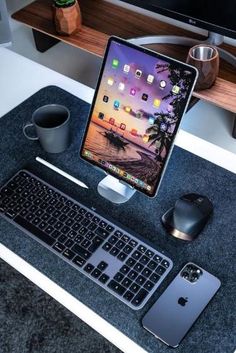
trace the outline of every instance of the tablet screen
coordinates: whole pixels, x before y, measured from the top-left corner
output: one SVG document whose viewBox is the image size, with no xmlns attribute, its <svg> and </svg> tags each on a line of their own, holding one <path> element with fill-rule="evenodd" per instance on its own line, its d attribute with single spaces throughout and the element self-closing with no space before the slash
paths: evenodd
<svg viewBox="0 0 236 353">
<path fill-rule="evenodd" d="M 196 77 L 196 70 L 190 66 L 144 48 L 133 45 L 124 40 L 112 36 L 108 43 L 101 71 L 90 112 L 88 122 L 81 149 L 81 157 L 149 196 L 155 196 L 166 163 L 181 119 L 188 103 Z"/>
</svg>

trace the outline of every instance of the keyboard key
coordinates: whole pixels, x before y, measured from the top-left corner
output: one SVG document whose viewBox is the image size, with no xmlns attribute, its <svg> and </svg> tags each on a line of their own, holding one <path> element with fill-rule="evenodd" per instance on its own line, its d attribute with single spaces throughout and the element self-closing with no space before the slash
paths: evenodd
<svg viewBox="0 0 236 353">
<path fill-rule="evenodd" d="M 146 268 L 144 270 L 143 268 L 142 275 L 144 275 L 145 277 L 149 277 L 152 272 L 150 269 Z"/>
<path fill-rule="evenodd" d="M 62 254 L 64 257 L 70 260 L 75 256 L 75 253 L 69 249 L 66 249 Z"/>
<path fill-rule="evenodd" d="M 129 243 L 134 249 L 137 245 L 138 243 L 138 242 L 132 239 L 131 239 Z"/>
<path fill-rule="evenodd" d="M 104 239 L 105 239 L 109 236 L 109 232 L 104 229 L 100 227 L 99 227 L 95 230 L 95 234 L 102 237 Z"/>
<path fill-rule="evenodd" d="M 118 230 L 116 230 L 114 234 L 116 236 L 118 237 L 116 238 L 122 238 L 120 237 L 124 234 L 120 231 Z"/>
<path fill-rule="evenodd" d="M 149 291 L 154 287 L 154 284 L 150 281 L 148 281 L 144 284 L 144 288 Z"/>
<path fill-rule="evenodd" d="M 117 257 L 120 261 L 124 261 L 127 257 L 128 255 L 123 252 L 120 252 Z"/>
<path fill-rule="evenodd" d="M 113 280 L 112 280 L 108 283 L 108 287 L 114 291 L 116 293 L 120 295 L 124 294 L 125 290 L 126 290 L 125 287 L 124 287 L 115 281 Z"/>
<path fill-rule="evenodd" d="M 74 239 L 73 239 L 76 243 L 80 244 L 79 243 L 84 239 L 82 235 L 76 235 Z"/>
<path fill-rule="evenodd" d="M 106 229 L 110 234 L 115 228 L 113 226 L 108 224 L 106 227 Z"/>
<path fill-rule="evenodd" d="M 149 279 L 154 283 L 157 283 L 160 278 L 160 276 L 155 273 L 152 273 Z"/>
<path fill-rule="evenodd" d="M 65 204 L 69 207 L 71 207 L 73 204 L 74 203 L 70 200 L 67 200 Z"/>
<path fill-rule="evenodd" d="M 139 275 L 136 280 L 137 283 L 141 285 L 143 285 L 145 283 L 146 279 L 146 278 L 141 275 Z"/>
<path fill-rule="evenodd" d="M 125 277 L 121 283 L 123 286 L 127 288 L 131 285 L 132 281 L 132 280 L 126 277 L 126 279 Z"/>
<path fill-rule="evenodd" d="M 99 278 L 98 280 L 102 283 L 104 283 L 104 284 L 108 281 L 110 277 L 107 275 L 103 273 Z"/>
<path fill-rule="evenodd" d="M 134 251 L 132 255 L 131 255 L 134 259 L 138 260 L 142 255 L 143 254 L 137 251 Z"/>
<path fill-rule="evenodd" d="M 75 222 L 73 219 L 69 218 L 68 218 L 66 222 L 65 221 L 66 226 L 71 227 Z"/>
<path fill-rule="evenodd" d="M 76 231 L 72 230 L 70 230 L 70 232 L 66 235 L 72 239 L 77 235 Z"/>
<path fill-rule="evenodd" d="M 91 231 L 94 231 L 97 227 L 96 223 L 92 222 L 88 225 L 88 229 Z"/>
<path fill-rule="evenodd" d="M 108 239 L 108 242 L 113 245 L 118 241 L 118 238 L 113 235 Z"/>
<path fill-rule="evenodd" d="M 147 267 L 151 269 L 151 270 L 155 270 L 158 265 L 155 261 L 151 260 L 148 264 Z"/>
<path fill-rule="evenodd" d="M 124 297 L 127 301 L 131 301 L 134 296 L 134 294 L 132 292 L 128 291 L 124 294 L 123 298 Z"/>
<path fill-rule="evenodd" d="M 124 273 L 122 274 L 127 274 L 130 270 L 131 269 L 127 266 L 125 265 L 121 267 L 120 272 Z"/>
<path fill-rule="evenodd" d="M 124 242 L 121 240 L 120 240 L 116 243 L 116 247 L 121 250 L 121 248 L 122 250 L 125 245 L 125 242 Z"/>
<path fill-rule="evenodd" d="M 123 250 L 126 254 L 130 254 L 133 250 L 133 249 L 130 245 L 126 245 Z"/>
<path fill-rule="evenodd" d="M 36 217 L 35 217 L 32 222 L 32 224 L 37 225 L 41 222 L 40 218 Z"/>
<path fill-rule="evenodd" d="M 130 239 L 131 238 L 127 235 L 124 235 L 120 238 L 126 243 L 128 243 Z"/>
<path fill-rule="evenodd" d="M 145 254 L 147 257 L 152 258 L 154 254 L 154 252 L 148 249 Z"/>
<path fill-rule="evenodd" d="M 95 277 L 93 278 L 98 278 L 100 276 L 102 272 L 98 269 L 97 268 L 95 269 L 91 272 L 91 276 Z"/>
<path fill-rule="evenodd" d="M 63 223 L 58 221 L 54 226 L 55 229 L 61 229 L 63 227 Z"/>
<path fill-rule="evenodd" d="M 132 301 L 132 304 L 135 306 L 139 306 L 141 304 L 148 294 L 148 290 L 147 292 L 146 290 L 142 288 L 136 295 Z"/>
<path fill-rule="evenodd" d="M 81 207 L 77 204 L 74 204 L 72 207 L 73 210 L 78 211 L 80 208 Z"/>
<path fill-rule="evenodd" d="M 91 240 L 95 237 L 95 233 L 94 233 L 91 231 L 90 231 L 86 234 L 85 238 L 89 240 Z"/>
<path fill-rule="evenodd" d="M 70 239 L 69 239 L 65 242 L 65 246 L 68 248 L 69 248 L 74 245 L 74 241 Z"/>
<path fill-rule="evenodd" d="M 80 223 L 75 223 L 72 227 L 72 228 L 74 231 L 78 231 L 79 230 L 81 226 Z"/>
<path fill-rule="evenodd" d="M 81 246 L 85 248 L 86 249 L 91 245 L 91 241 L 87 240 L 89 239 L 85 239 L 81 242 Z"/>
<path fill-rule="evenodd" d="M 170 264 L 168 261 L 163 259 L 161 263 L 161 265 L 165 267 L 166 268 L 168 268 Z"/>
<path fill-rule="evenodd" d="M 166 270 L 167 269 L 161 266 L 157 266 L 159 267 L 154 271 L 159 275 L 162 275 Z"/>
<path fill-rule="evenodd" d="M 63 234 L 61 234 L 58 239 L 59 242 L 64 243 L 68 238 Z"/>
<path fill-rule="evenodd" d="M 75 221 L 80 222 L 83 218 L 84 217 L 80 214 L 79 214 L 75 216 L 74 219 Z"/>
<path fill-rule="evenodd" d="M 88 250 L 93 253 L 96 249 L 97 250 L 98 247 L 103 243 L 103 239 L 99 238 L 101 237 L 96 236 L 92 241 L 92 243 L 90 247 L 89 246 Z"/>
<path fill-rule="evenodd" d="M 46 213 L 44 213 L 41 218 L 43 221 L 47 221 L 50 217 L 50 215 Z"/>
<path fill-rule="evenodd" d="M 53 247 L 53 249 L 57 250 L 56 251 L 61 253 L 66 247 L 62 244 L 60 242 L 56 242 Z"/>
<path fill-rule="evenodd" d="M 90 220 L 86 218 L 85 218 L 81 221 L 81 225 L 85 226 L 86 227 L 90 224 Z"/>
<path fill-rule="evenodd" d="M 143 269 L 144 267 L 145 266 L 139 263 L 136 263 L 135 267 L 134 265 L 134 270 L 138 272 L 141 272 Z"/>
<path fill-rule="evenodd" d="M 94 223 L 98 224 L 100 222 L 100 218 L 96 216 L 94 216 L 92 220 L 93 220 Z"/>
<path fill-rule="evenodd" d="M 104 221 L 102 219 L 99 223 L 99 226 L 102 228 L 106 228 L 108 224 Z"/>
<path fill-rule="evenodd" d="M 133 282 L 129 289 L 130 290 L 134 293 L 137 293 L 140 288 L 140 286 L 138 284 L 134 283 Z"/>
<path fill-rule="evenodd" d="M 98 264 L 97 268 L 102 271 L 103 271 L 107 268 L 108 264 L 106 262 L 102 261 Z"/>
<path fill-rule="evenodd" d="M 32 233 L 35 236 L 48 245 L 51 246 L 54 244 L 55 240 L 54 238 L 47 234 L 43 231 L 39 229 L 23 218 L 19 215 L 14 218 L 14 222 L 15 222 L 25 229 Z"/>
<path fill-rule="evenodd" d="M 81 235 L 85 235 L 87 232 L 88 231 L 86 227 L 82 226 L 79 230 L 78 233 Z"/>
<path fill-rule="evenodd" d="M 89 263 L 84 267 L 84 271 L 86 271 L 88 273 L 92 272 L 92 271 L 94 268 L 95 267 L 91 264 Z"/>
<path fill-rule="evenodd" d="M 90 220 L 93 218 L 93 213 L 92 213 L 88 211 L 85 215 L 86 218 Z"/>
<path fill-rule="evenodd" d="M 77 214 L 76 211 L 72 210 L 68 212 L 67 216 L 71 218 L 72 220 L 76 215 Z"/>
<path fill-rule="evenodd" d="M 53 227 L 49 225 L 45 230 L 45 231 L 47 234 L 51 234 L 53 232 L 54 228 Z"/>
<path fill-rule="evenodd" d="M 51 236 L 55 239 L 57 239 L 61 234 L 58 230 L 54 230 L 51 234 Z"/>
<path fill-rule="evenodd" d="M 50 217 L 48 221 L 48 224 L 52 226 L 53 225 L 57 222 L 57 219 L 54 217 Z"/>
<path fill-rule="evenodd" d="M 138 276 L 138 273 L 136 271 L 132 270 L 128 273 L 128 277 L 133 280 Z"/>
<path fill-rule="evenodd" d="M 145 246 L 141 245 L 139 245 L 137 249 L 139 251 L 142 253 L 145 253 L 147 249 Z"/>
<path fill-rule="evenodd" d="M 118 282 L 121 282 L 123 280 L 124 276 L 122 273 L 118 272 L 114 277 L 114 280 Z"/>
<path fill-rule="evenodd" d="M 72 260 L 73 262 L 73 264 L 74 262 L 77 266 L 82 267 L 85 263 L 86 262 L 82 257 L 78 256 L 77 256 Z"/>
<path fill-rule="evenodd" d="M 107 242 L 107 243 L 104 244 L 102 248 L 106 251 L 109 251 L 112 247 L 112 245 L 111 244 Z"/>
<path fill-rule="evenodd" d="M 114 247 L 110 250 L 110 254 L 114 256 L 117 256 L 119 252 L 119 251 L 120 250 L 115 247 Z"/>
<path fill-rule="evenodd" d="M 143 255 L 140 259 L 140 261 L 139 259 L 140 263 L 144 264 L 145 266 L 149 261 L 150 260 L 147 256 Z"/>
<path fill-rule="evenodd" d="M 134 266 L 136 263 L 136 262 L 131 256 L 126 262 L 126 264 L 130 267 Z"/>
<path fill-rule="evenodd" d="M 162 257 L 158 255 L 154 255 L 153 260 L 159 264 L 162 260 Z"/>
<path fill-rule="evenodd" d="M 72 248 L 70 249 L 73 251 L 77 254 L 84 258 L 86 260 L 90 258 L 92 254 L 87 250 L 86 250 L 77 244 L 74 244 Z"/>
</svg>

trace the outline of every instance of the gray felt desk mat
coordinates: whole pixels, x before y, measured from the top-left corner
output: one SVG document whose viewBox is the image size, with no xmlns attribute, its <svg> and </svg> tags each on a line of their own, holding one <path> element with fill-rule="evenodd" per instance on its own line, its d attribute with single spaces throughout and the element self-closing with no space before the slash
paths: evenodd
<svg viewBox="0 0 236 353">
<path fill-rule="evenodd" d="M 17 107 L 0 119 L 0 131 L 1 135 L 0 150 L 1 171 L 0 180 L 1 185 L 16 172 L 27 165 L 37 174 L 76 199 L 94 207 L 137 232 L 150 241 L 158 248 L 166 251 L 174 261 L 174 268 L 162 285 L 142 310 L 134 311 L 88 279 L 41 245 L 4 220 L 0 218 L 0 242 L 16 253 L 97 313 L 149 352 L 169 352 L 173 350 L 160 342 L 142 328 L 140 320 L 184 264 L 188 261 L 193 261 L 218 277 L 222 283 L 222 287 L 187 335 L 179 347 L 174 351 L 184 353 L 196 352 L 206 353 L 232 353 L 235 347 L 235 312 L 234 308 L 235 288 L 234 276 L 235 270 L 234 261 L 235 251 L 232 243 L 236 233 L 235 211 L 236 207 L 236 175 L 177 147 L 173 151 L 167 170 L 157 197 L 150 199 L 137 192 L 125 205 L 115 206 L 98 195 L 96 189 L 97 184 L 104 175 L 79 158 L 79 148 L 89 109 L 88 104 L 55 86 L 48 86 L 36 93 Z M 66 152 L 56 155 L 49 155 L 42 150 L 38 143 L 29 141 L 24 138 L 22 132 L 22 124 L 29 120 L 33 111 L 38 107 L 49 103 L 58 103 L 66 105 L 71 110 L 73 130 L 73 142 Z M 167 235 L 160 222 L 161 216 L 183 193 L 196 192 L 209 196 L 214 205 L 214 215 L 197 240 L 191 243 L 185 243 Z M 89 191 L 79 187 L 34 161 L 38 155 L 84 181 L 90 186 Z"/>
</svg>

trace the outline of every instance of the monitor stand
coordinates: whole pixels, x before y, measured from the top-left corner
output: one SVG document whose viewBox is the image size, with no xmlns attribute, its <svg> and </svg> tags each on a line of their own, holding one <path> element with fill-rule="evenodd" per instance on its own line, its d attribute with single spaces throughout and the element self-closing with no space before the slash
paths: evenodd
<svg viewBox="0 0 236 353">
<path fill-rule="evenodd" d="M 169 44 L 189 46 L 190 47 L 195 45 L 204 43 L 213 45 L 217 46 L 217 50 L 219 51 L 220 58 L 226 61 L 235 67 L 236 67 L 236 57 L 229 52 L 219 47 L 219 45 L 223 43 L 224 38 L 223 36 L 213 32 L 209 32 L 207 39 L 202 41 L 195 39 L 182 36 L 163 35 L 151 36 L 147 36 L 134 38 L 127 40 L 131 43 L 138 45 L 164 44 Z"/>
<path fill-rule="evenodd" d="M 123 182 L 112 176 L 109 175 L 100 181 L 97 187 L 98 193 L 105 198 L 114 203 L 119 204 L 127 202 L 134 194 L 136 191 L 134 188 Z"/>
</svg>

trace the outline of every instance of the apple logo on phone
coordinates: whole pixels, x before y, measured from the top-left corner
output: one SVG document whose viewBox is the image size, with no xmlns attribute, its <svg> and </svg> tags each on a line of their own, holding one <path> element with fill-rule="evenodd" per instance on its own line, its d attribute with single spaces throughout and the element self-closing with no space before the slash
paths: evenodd
<svg viewBox="0 0 236 353">
<path fill-rule="evenodd" d="M 186 297 L 187 298 L 181 297 L 178 299 L 178 304 L 182 305 L 180 306 L 185 306 L 188 301 L 188 298 Z"/>
</svg>

